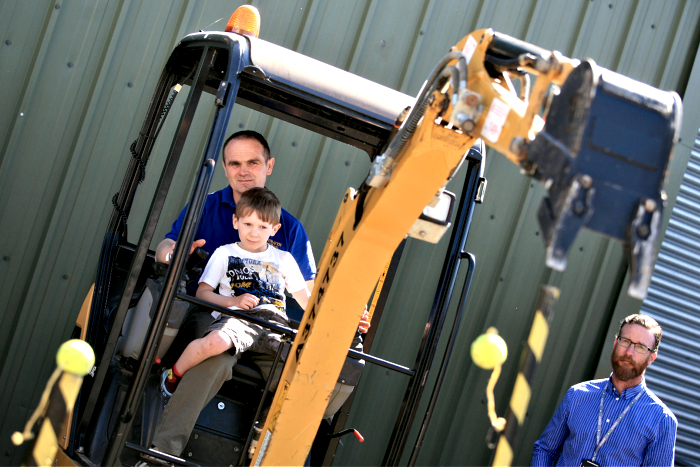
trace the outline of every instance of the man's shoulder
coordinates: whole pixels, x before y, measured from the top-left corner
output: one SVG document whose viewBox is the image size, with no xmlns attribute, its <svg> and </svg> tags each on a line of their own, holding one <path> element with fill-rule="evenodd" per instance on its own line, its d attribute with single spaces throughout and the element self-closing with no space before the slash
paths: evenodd
<svg viewBox="0 0 700 467">
<path fill-rule="evenodd" d="M 213 214 L 218 212 L 219 206 L 224 205 L 230 204 L 231 195 L 226 196 L 225 190 L 230 187 L 224 187 L 223 189 L 209 193 L 205 199 L 203 219 Z"/>
<path fill-rule="evenodd" d="M 288 227 L 294 226 L 301 225 L 300 221 L 293 215 L 283 208 L 281 208 L 281 211 L 280 222 Z"/>
<path fill-rule="evenodd" d="M 308 242 L 308 236 L 305 229 L 300 221 L 289 212 L 282 208 L 281 213 L 280 222 L 282 226 L 278 234 L 284 237 L 288 247 L 293 244 L 300 244 Z M 284 245 L 274 245 L 276 246 L 284 248 Z"/>
<path fill-rule="evenodd" d="M 659 397 L 652 391 L 647 387 L 646 390 L 646 395 L 648 398 L 648 402 L 649 406 L 658 411 L 662 414 L 671 418 L 677 426 L 677 418 L 673 413 Z"/>
<path fill-rule="evenodd" d="M 591 380 L 579 383 L 571 386 L 570 391 L 577 392 L 585 392 L 598 391 L 598 392 L 604 388 L 609 379 L 604 377 L 603 379 Z"/>
<path fill-rule="evenodd" d="M 223 202 L 226 196 L 226 194 L 225 190 L 229 189 L 231 188 L 227 186 L 219 190 L 215 191 L 208 194 L 206 199 L 205 202 L 208 203 L 219 203 Z"/>
</svg>

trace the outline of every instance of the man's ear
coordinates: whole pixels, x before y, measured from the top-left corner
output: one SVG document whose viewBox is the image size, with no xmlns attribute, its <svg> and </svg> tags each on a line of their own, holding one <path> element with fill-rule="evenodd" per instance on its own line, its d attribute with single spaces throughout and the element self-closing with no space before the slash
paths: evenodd
<svg viewBox="0 0 700 467">
<path fill-rule="evenodd" d="M 267 174 L 268 176 L 271 175 L 272 171 L 274 166 L 275 160 L 274 158 L 270 158 L 267 162 Z"/>
<path fill-rule="evenodd" d="M 236 215 L 235 212 L 232 216 L 233 225 L 234 229 L 238 230 L 238 220 Z"/>
<path fill-rule="evenodd" d="M 651 365 L 656 359 L 658 357 L 658 353 L 656 352 L 652 352 L 649 359 L 649 365 Z"/>
<path fill-rule="evenodd" d="M 281 227 L 281 223 L 279 223 L 274 226 L 273 225 L 272 232 L 272 236 L 274 236 L 280 228 Z"/>
</svg>

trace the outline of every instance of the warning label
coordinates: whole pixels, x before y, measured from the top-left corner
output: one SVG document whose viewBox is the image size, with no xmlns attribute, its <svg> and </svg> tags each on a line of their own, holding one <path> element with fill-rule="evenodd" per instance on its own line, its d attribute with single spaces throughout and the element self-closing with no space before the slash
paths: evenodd
<svg viewBox="0 0 700 467">
<path fill-rule="evenodd" d="M 478 44 L 476 40 L 471 36 L 469 36 L 466 42 L 462 52 L 465 58 L 468 65 Z"/>
<path fill-rule="evenodd" d="M 494 98 L 491 104 L 488 114 L 481 132 L 481 135 L 486 139 L 494 143 L 497 143 L 507 118 L 510 108 L 507 104 L 498 98 Z"/>
</svg>

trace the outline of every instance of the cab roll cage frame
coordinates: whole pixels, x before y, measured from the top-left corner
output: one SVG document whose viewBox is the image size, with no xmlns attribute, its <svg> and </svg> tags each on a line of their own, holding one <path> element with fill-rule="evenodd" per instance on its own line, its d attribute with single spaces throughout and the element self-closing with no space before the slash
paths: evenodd
<svg viewBox="0 0 700 467">
<path fill-rule="evenodd" d="M 205 306 L 225 314 L 256 322 L 255 318 L 177 292 L 178 281 L 183 272 L 189 251 L 194 237 L 225 137 L 231 113 L 236 102 L 253 109 L 362 149 L 373 159 L 392 135 L 396 118 L 412 100 L 407 96 L 270 43 L 231 33 L 200 33 L 185 37 L 172 53 L 158 82 L 135 146 L 135 150 L 120 190 L 113 200 L 115 206 L 103 242 L 91 308 L 94 313 L 88 326 L 86 339 L 96 351 L 96 370 L 92 379 L 86 378 L 74 413 L 68 455 L 82 454 L 82 450 L 111 360 L 161 213 L 203 90 L 214 95 L 216 109 L 178 241 L 165 277 L 162 291 L 130 385 L 111 434 L 102 464 L 112 465 L 117 462 L 124 446 L 160 457 L 153 451 L 125 442 L 130 429 L 167 322 L 173 299 L 178 299 Z M 467 172 L 445 261 L 428 321 L 430 331 L 423 336 L 413 369 L 352 350 L 347 355 L 411 376 L 383 463 L 397 466 L 407 440 L 435 354 L 454 288 L 461 259 L 468 259 L 468 268 L 457 313 L 438 376 L 411 460 L 414 464 L 444 377 L 475 268 L 474 256 L 463 251 L 475 204 L 479 203 L 485 182 L 483 175 L 484 144 L 477 144 L 466 154 Z M 168 101 L 171 91 L 177 84 L 191 87 L 127 274 L 121 298 L 115 312 L 108 312 L 112 273 L 116 256 L 124 246 L 127 217 L 157 136 L 174 95 Z M 403 250 L 403 242 L 394 255 L 374 313 L 374 324 L 365 339 L 365 351 L 369 350 Z M 258 323 L 293 339 L 297 330 L 265 322 Z M 384 109 L 378 106 L 372 92 L 389 93 Z M 332 441 L 324 463 L 330 464 L 337 445 L 337 438 Z M 347 88 L 353 86 L 366 92 L 346 99 Z M 346 417 L 337 417 L 332 430 L 342 431 Z M 352 402 L 352 395 L 341 409 L 346 415 Z M 297 74 L 291 77 L 277 73 L 286 68 Z M 252 49 L 264 51 L 254 63 Z M 100 331 L 110 329 L 107 339 L 100 339 Z M 328 76 L 338 78 L 333 82 L 321 79 Z M 305 60 L 307 67 L 299 66 L 299 60 Z M 195 465 L 179 459 L 183 465 Z"/>
</svg>

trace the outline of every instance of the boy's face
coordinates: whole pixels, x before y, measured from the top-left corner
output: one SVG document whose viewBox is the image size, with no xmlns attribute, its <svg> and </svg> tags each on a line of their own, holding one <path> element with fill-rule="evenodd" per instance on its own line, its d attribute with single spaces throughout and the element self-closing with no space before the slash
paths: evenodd
<svg viewBox="0 0 700 467">
<path fill-rule="evenodd" d="M 240 241 L 240 245 L 244 250 L 255 253 L 265 251 L 267 247 L 267 242 L 269 238 L 276 233 L 282 224 L 273 225 L 260 219 L 255 211 L 251 211 L 248 215 L 244 216 L 239 219 L 234 213 L 233 218 L 233 227 L 238 230 Z"/>
</svg>

